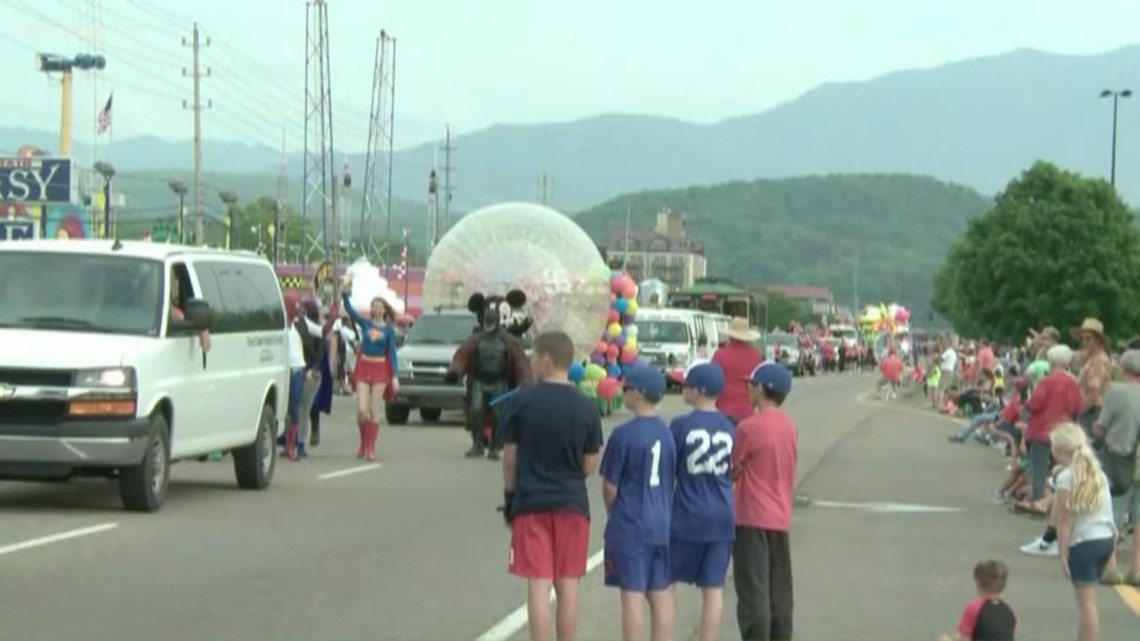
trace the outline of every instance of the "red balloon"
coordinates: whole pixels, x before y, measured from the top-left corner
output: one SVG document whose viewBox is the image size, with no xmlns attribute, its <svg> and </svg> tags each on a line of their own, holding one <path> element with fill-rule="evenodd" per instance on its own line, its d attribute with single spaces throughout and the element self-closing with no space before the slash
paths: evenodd
<svg viewBox="0 0 1140 641">
<path fill-rule="evenodd" d="M 620 390 L 620 383 L 616 378 L 608 377 L 599 382 L 598 387 L 598 395 L 602 400 L 609 401 L 613 400 L 617 395 Z"/>
<path fill-rule="evenodd" d="M 636 296 L 637 290 L 636 284 L 631 280 L 624 284 L 622 291 L 622 296 L 628 299 L 632 299 Z"/>
<path fill-rule="evenodd" d="M 611 280 L 611 290 L 613 294 L 619 294 L 623 291 L 624 287 L 624 282 L 623 277 L 613 277 Z"/>
<path fill-rule="evenodd" d="M 608 313 L 607 321 L 607 325 L 612 323 L 619 322 L 621 315 L 617 310 L 611 309 Z"/>
<path fill-rule="evenodd" d="M 611 358 L 616 358 L 620 351 L 617 345 L 612 345 L 612 344 L 607 347 L 607 352 L 606 350 L 607 355 Z"/>
<path fill-rule="evenodd" d="M 599 341 L 595 347 L 595 353 L 601 354 L 605 354 L 608 352 L 609 344 L 605 341 Z"/>
</svg>

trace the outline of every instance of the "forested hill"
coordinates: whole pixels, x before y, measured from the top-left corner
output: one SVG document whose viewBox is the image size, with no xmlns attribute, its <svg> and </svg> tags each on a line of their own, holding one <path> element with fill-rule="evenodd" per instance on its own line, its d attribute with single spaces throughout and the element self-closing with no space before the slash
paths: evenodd
<svg viewBox="0 0 1140 641">
<path fill-rule="evenodd" d="M 576 221 L 601 243 L 611 227 L 624 227 L 627 207 L 632 206 L 632 226 L 653 226 L 657 213 L 666 207 L 685 214 L 688 234 L 704 242 L 711 275 L 729 277 L 741 283 L 763 283 L 829 286 L 842 304 L 852 302 L 857 274 L 860 300 L 895 299 L 922 313 L 929 309 L 934 277 L 952 242 L 965 230 L 967 220 L 989 209 L 991 201 L 972 189 L 921 176 L 894 174 L 853 174 L 752 181 L 623 195 L 575 216 Z"/>
</svg>

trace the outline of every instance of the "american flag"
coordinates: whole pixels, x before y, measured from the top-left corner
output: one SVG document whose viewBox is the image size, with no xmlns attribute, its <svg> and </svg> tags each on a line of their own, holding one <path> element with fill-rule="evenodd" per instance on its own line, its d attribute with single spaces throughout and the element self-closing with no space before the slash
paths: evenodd
<svg viewBox="0 0 1140 641">
<path fill-rule="evenodd" d="M 112 106 L 113 94 L 111 94 L 102 110 L 98 113 L 98 134 L 103 134 L 112 126 Z"/>
<path fill-rule="evenodd" d="M 408 245 L 405 243 L 402 249 L 400 261 L 398 268 L 398 275 L 400 280 L 406 279 L 408 266 Z"/>
</svg>

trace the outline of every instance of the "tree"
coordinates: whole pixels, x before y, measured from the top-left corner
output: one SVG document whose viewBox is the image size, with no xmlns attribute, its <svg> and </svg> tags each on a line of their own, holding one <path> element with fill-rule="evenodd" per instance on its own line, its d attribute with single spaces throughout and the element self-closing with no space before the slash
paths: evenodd
<svg viewBox="0 0 1140 641">
<path fill-rule="evenodd" d="M 239 206 L 234 214 L 233 247 L 255 251 L 260 243 L 268 254 L 272 252 L 272 232 L 275 216 L 276 200 L 268 196 L 262 196 L 256 200 Z M 280 217 L 280 236 L 279 241 L 283 259 L 294 256 L 298 248 L 307 249 L 304 245 L 307 231 L 298 211 L 284 204 Z"/>
<path fill-rule="evenodd" d="M 1038 162 L 1009 184 L 988 213 L 971 221 L 964 235 L 956 242 L 936 278 L 933 306 L 965 334 L 1014 341 L 1021 340 L 1029 329 L 1050 325 L 1062 328 L 1077 325 L 1086 315 L 1100 318 L 1111 335 L 1126 336 L 1140 330 L 1140 233 L 1134 225 L 1133 215 L 1114 189 L 1104 180 L 1086 178 L 1044 162 Z"/>
<path fill-rule="evenodd" d="M 757 305 L 757 313 L 756 320 L 758 324 L 763 325 L 766 331 L 774 329 L 786 330 L 792 322 L 806 322 L 817 321 L 803 304 L 778 292 L 766 292 L 761 300 Z"/>
</svg>

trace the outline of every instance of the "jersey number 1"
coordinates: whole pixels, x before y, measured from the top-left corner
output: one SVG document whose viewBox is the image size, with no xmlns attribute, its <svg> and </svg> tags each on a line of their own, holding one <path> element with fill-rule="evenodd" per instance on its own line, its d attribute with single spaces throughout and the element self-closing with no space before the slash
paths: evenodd
<svg viewBox="0 0 1140 641">
<path fill-rule="evenodd" d="M 660 473 L 660 462 L 662 450 L 662 444 L 660 440 L 656 440 L 651 448 L 652 459 L 649 482 L 649 487 L 656 487 L 661 484 Z"/>
</svg>

